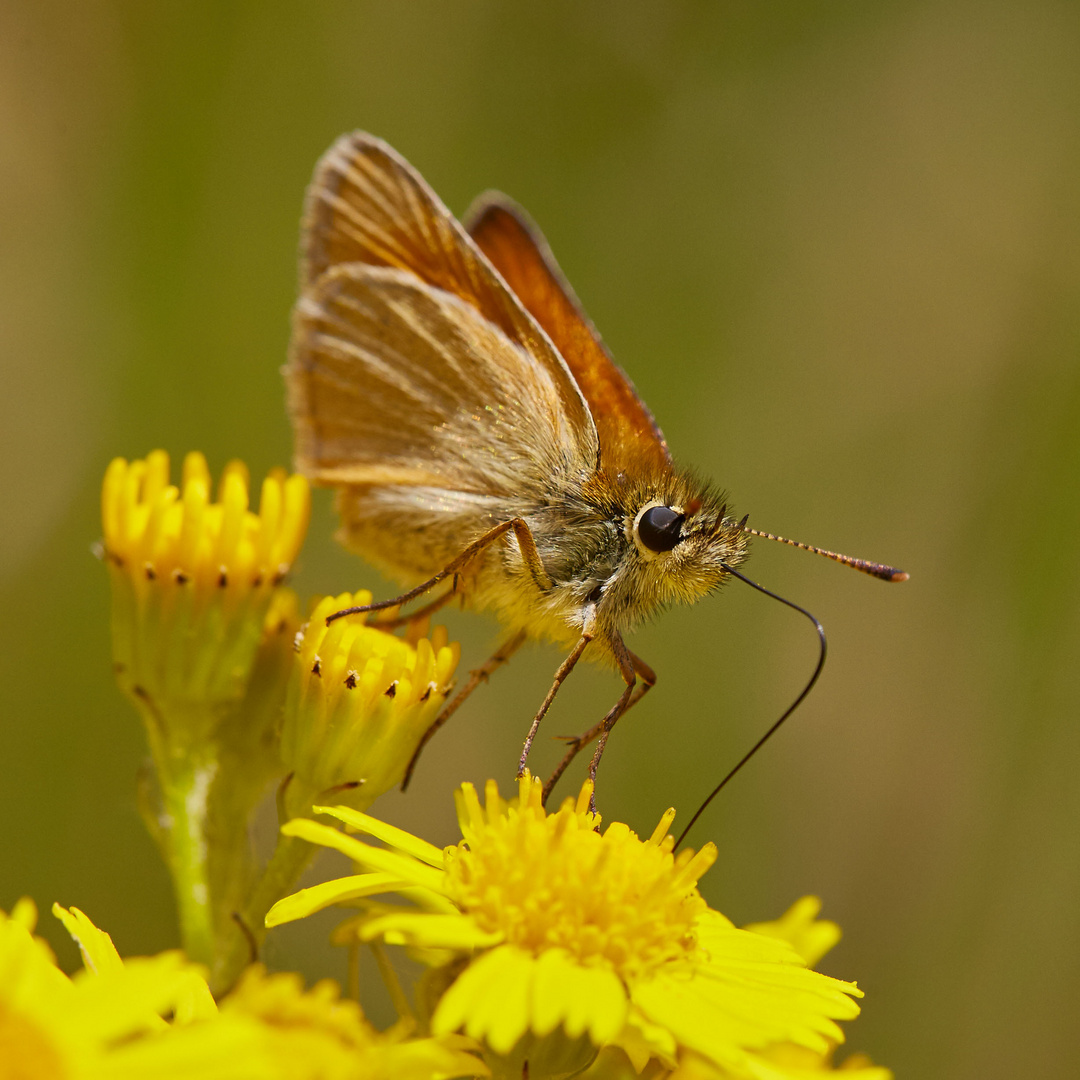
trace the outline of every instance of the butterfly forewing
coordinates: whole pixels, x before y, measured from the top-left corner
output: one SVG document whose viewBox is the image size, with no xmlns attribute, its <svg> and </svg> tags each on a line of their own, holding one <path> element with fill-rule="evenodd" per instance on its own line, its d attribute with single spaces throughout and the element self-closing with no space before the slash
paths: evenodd
<svg viewBox="0 0 1080 1080">
<path fill-rule="evenodd" d="M 297 456 L 307 471 L 325 483 L 420 485 L 509 497 L 535 486 L 536 478 L 591 470 L 591 445 L 582 445 L 567 428 L 558 387 L 548 371 L 471 306 L 452 294 L 425 284 L 409 271 L 352 263 L 330 269 L 300 299 L 294 317 L 294 344 L 289 372 L 290 402 L 297 430 Z"/>
<path fill-rule="evenodd" d="M 308 193 L 301 246 L 301 294 L 318 293 L 320 280 L 333 267 L 352 264 L 396 268 L 414 275 L 422 283 L 461 298 L 524 350 L 531 368 L 542 370 L 558 392 L 559 421 L 575 444 L 587 453 L 596 449 L 595 427 L 586 403 L 569 370 L 543 330 L 506 286 L 452 215 L 416 171 L 385 143 L 362 132 L 340 138 L 318 164 Z M 474 393 L 467 401 L 482 409 L 485 400 Z"/>
<path fill-rule="evenodd" d="M 550 502 L 561 488 L 578 486 L 595 470 L 600 451 L 593 419 L 572 375 L 548 337 L 417 173 L 385 144 L 361 133 L 340 138 L 318 165 L 307 198 L 301 248 L 301 294 L 295 310 L 287 379 L 299 468 L 316 481 L 337 486 L 343 542 L 402 581 L 416 582 L 436 573 L 490 527 Z"/>
<path fill-rule="evenodd" d="M 664 470 L 672 467 L 670 454 L 660 429 L 624 372 L 616 365 L 562 273 L 541 233 L 520 208 L 498 193 L 489 193 L 478 200 L 466 218 L 467 231 L 528 311 L 546 331 L 564 359 L 591 410 L 600 441 L 602 466 L 614 474 L 630 463 L 639 466 L 647 463 Z"/>
</svg>

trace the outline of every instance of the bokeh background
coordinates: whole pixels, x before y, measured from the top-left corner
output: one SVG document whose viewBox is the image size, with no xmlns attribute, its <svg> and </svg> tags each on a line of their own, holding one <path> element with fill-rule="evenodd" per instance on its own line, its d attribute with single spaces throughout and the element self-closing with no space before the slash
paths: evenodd
<svg viewBox="0 0 1080 1080">
<path fill-rule="evenodd" d="M 762 541 L 749 567 L 757 579 L 813 610 L 829 628 L 831 657 L 819 687 L 797 717 L 710 810 L 695 837 L 717 841 L 721 859 L 703 883 L 709 900 L 740 922 L 775 916 L 803 892 L 818 893 L 847 934 L 823 966 L 868 991 L 850 1042 L 907 1077 L 1075 1076 L 1080 972 L 1080 559 L 1080 220 L 1080 8 L 1070 0 L 903 0 L 758 3 L 341 3 L 7 0 L 0 8 L 0 666 L 0 907 L 24 893 L 83 907 L 131 954 L 176 943 L 168 879 L 134 809 L 133 780 L 144 751 L 137 720 L 111 685 L 105 574 L 92 557 L 100 476 L 111 456 L 203 448 L 215 470 L 237 455 L 259 472 L 291 455 L 281 387 L 302 192 L 316 158 L 341 131 L 363 126 L 395 144 L 459 213 L 485 187 L 507 190 L 536 216 L 593 319 L 659 419 L 676 453 L 725 485 L 756 526 L 904 566 L 912 582 L 892 587 Z M 802 619 L 736 584 L 694 608 L 671 611 L 631 642 L 659 670 L 660 685 L 615 733 L 602 773 L 603 812 L 646 832 L 672 802 L 686 815 L 795 694 L 814 663 L 814 639 Z M 461 779 L 509 778 L 527 722 L 560 656 L 536 647 L 493 680 L 432 744 L 409 796 L 387 795 L 378 809 L 441 844 L 454 838 L 449 792 Z M 302 595 L 387 584 L 333 546 L 329 495 L 322 492 L 296 582 Z M 609 672 L 578 670 L 545 725 L 549 734 L 578 731 L 602 714 L 619 689 Z M 326 924 L 271 936 L 270 963 L 339 976 L 344 962 L 324 944 Z M 469 665 L 485 657 L 498 632 L 483 616 L 450 615 Z M 65 965 L 77 958 L 45 921 Z"/>
</svg>

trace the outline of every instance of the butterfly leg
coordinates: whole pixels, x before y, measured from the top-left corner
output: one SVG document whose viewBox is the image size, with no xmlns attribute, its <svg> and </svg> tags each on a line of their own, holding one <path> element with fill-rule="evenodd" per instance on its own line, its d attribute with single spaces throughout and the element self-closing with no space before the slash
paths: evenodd
<svg viewBox="0 0 1080 1080">
<path fill-rule="evenodd" d="M 422 750 L 434 735 L 450 718 L 480 684 L 487 681 L 491 674 L 508 661 L 524 642 L 527 636 L 525 631 L 519 631 L 504 643 L 481 667 L 470 672 L 470 678 L 457 694 L 448 702 L 423 735 L 406 769 L 401 785 L 401 791 L 406 790 Z"/>
<path fill-rule="evenodd" d="M 473 559 L 499 538 L 511 530 L 515 533 L 524 562 L 541 591 L 548 591 L 552 583 L 544 569 L 528 524 L 521 518 L 515 518 L 496 525 L 470 544 L 446 566 L 430 579 L 400 595 L 390 599 L 343 609 L 327 617 L 328 624 L 344 616 L 382 610 L 404 605 L 427 592 L 451 575 L 455 575 Z"/>
<path fill-rule="evenodd" d="M 456 576 L 450 589 L 428 604 L 406 615 L 398 615 L 386 618 L 379 618 L 371 620 L 368 625 L 381 629 L 388 630 L 395 629 L 405 625 L 415 625 L 428 618 L 450 602 L 459 592 L 459 585 Z"/>
<path fill-rule="evenodd" d="M 595 635 L 595 608 L 590 606 L 586 610 L 584 622 L 581 636 L 571 652 L 560 666 L 555 675 L 553 683 L 533 720 L 525 741 L 519 764 L 517 776 L 522 776 L 525 770 L 527 758 L 541 722 L 549 709 L 561 685 L 576 665 L 588 644 L 592 641 Z"/>
<path fill-rule="evenodd" d="M 595 781 L 596 770 L 610 731 L 616 721 L 638 702 L 656 684 L 656 675 L 652 668 L 627 648 L 620 638 L 616 647 L 616 657 L 620 665 L 620 671 L 627 685 L 616 704 L 600 722 L 581 735 L 569 740 L 567 753 L 545 784 L 543 794 L 545 803 L 555 785 L 579 752 L 599 737 L 601 741 L 590 765 L 590 778 Z M 624 659 L 631 666 L 629 676 L 624 665 Z M 618 651 L 620 647 L 626 657 L 621 657 Z"/>
</svg>

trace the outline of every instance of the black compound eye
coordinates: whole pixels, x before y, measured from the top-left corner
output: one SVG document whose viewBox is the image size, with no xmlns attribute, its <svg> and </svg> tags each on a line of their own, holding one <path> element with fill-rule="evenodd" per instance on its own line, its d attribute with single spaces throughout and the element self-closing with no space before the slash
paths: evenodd
<svg viewBox="0 0 1080 1080">
<path fill-rule="evenodd" d="M 638 536 L 644 546 L 654 552 L 670 551 L 682 540 L 681 527 L 686 517 L 667 506 L 653 506 L 642 515 L 637 526 Z"/>
</svg>

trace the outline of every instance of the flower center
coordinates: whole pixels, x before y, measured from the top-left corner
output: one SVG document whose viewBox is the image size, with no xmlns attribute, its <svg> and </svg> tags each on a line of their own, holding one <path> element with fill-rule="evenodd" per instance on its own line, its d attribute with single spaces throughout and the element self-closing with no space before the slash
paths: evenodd
<svg viewBox="0 0 1080 1080">
<path fill-rule="evenodd" d="M 537 954 L 549 948 L 565 948 L 580 961 L 607 961 L 626 978 L 688 953 L 696 946 L 691 924 L 707 908 L 696 887 L 696 879 L 713 859 L 694 859 L 689 851 L 673 857 L 670 842 L 643 842 L 623 824 L 613 824 L 602 834 L 595 831 L 596 818 L 568 801 L 552 816 L 531 802 L 523 808 L 511 805 L 449 854 L 447 866 L 447 893 L 462 910 L 472 915 L 482 929 L 503 934 L 508 942 Z"/>
</svg>

